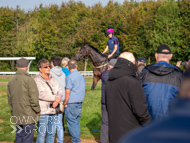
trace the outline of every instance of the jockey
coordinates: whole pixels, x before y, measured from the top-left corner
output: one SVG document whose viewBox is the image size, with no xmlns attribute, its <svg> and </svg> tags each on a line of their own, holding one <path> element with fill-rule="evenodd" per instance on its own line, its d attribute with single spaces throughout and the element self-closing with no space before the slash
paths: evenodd
<svg viewBox="0 0 190 143">
<path fill-rule="evenodd" d="M 105 49 L 102 53 L 103 54 L 107 52 L 109 48 L 109 53 L 105 54 L 107 55 L 109 60 L 114 59 L 112 58 L 117 58 L 119 55 L 119 40 L 112 34 L 114 34 L 114 30 L 109 28 L 107 31 L 107 36 L 108 34 L 109 39 L 107 43 L 107 45 Z"/>
</svg>

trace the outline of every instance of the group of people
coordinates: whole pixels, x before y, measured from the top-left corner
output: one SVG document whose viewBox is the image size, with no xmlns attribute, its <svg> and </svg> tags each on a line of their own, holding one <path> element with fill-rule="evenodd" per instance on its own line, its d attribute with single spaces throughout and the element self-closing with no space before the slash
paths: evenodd
<svg viewBox="0 0 190 143">
<path fill-rule="evenodd" d="M 172 142 L 177 138 L 177 142 L 185 140 L 190 142 L 190 138 L 186 136 L 190 131 L 185 126 L 189 126 L 182 123 L 177 123 L 176 119 L 180 118 L 186 121 L 189 119 L 187 111 L 182 111 L 183 107 L 188 107 L 189 99 L 182 99 L 177 97 L 183 97 L 188 98 L 190 90 L 188 88 L 190 83 L 189 78 L 184 85 L 182 69 L 169 63 L 173 56 L 170 47 L 164 44 L 158 47 L 155 56 L 156 63 L 146 66 L 146 60 L 142 57 L 136 60 L 133 54 L 129 52 L 122 52 L 117 59 L 111 59 L 109 62 L 109 68 L 101 75 L 102 83 L 102 110 L 101 133 L 100 139 L 102 143 L 115 143 L 119 142 L 124 143 L 129 143 L 150 142 L 150 143 L 157 142 Z M 143 126 L 143 128 L 131 134 L 130 132 L 140 127 Z M 190 74 L 186 74 L 188 79 Z M 168 121 L 163 120 L 167 117 Z M 183 119 L 186 113 L 186 118 Z M 171 112 L 173 116 L 170 116 Z M 183 136 L 179 136 L 183 133 Z M 122 139 L 125 134 L 126 136 Z M 174 129 L 172 133 L 172 128 Z"/>
<path fill-rule="evenodd" d="M 109 62 L 108 69 L 102 73 L 101 78 L 102 82 L 101 97 L 101 109 L 102 113 L 101 128 L 101 133 L 100 137 L 101 143 L 119 143 L 160 142 L 174 142 L 174 138 L 179 142 L 184 137 L 186 141 L 190 141 L 189 135 L 185 129 L 189 126 L 183 126 L 182 122 L 187 123 L 189 118 L 183 118 L 189 116 L 189 112 L 182 110 L 189 107 L 190 99 L 186 99 L 190 94 L 189 88 L 190 82 L 190 74 L 186 74 L 187 80 L 182 81 L 182 73 L 179 67 L 169 64 L 173 56 L 170 47 L 164 44 L 159 46 L 155 54 L 156 63 L 147 66 L 145 58 L 141 57 L 137 61 L 132 52 L 124 52 L 119 55 L 119 41 L 114 35 L 113 29 L 108 29 L 107 34 L 109 38 L 107 45 L 103 53 L 105 53 L 109 50 L 108 56 Z M 17 61 L 17 72 L 10 80 L 8 84 L 8 100 L 11 110 L 13 121 L 17 126 L 17 131 L 23 128 L 22 132 L 16 132 L 16 143 L 33 142 L 34 128 L 36 122 L 38 127 L 37 143 L 44 143 L 46 137 L 46 143 L 53 143 L 55 139 L 55 133 L 57 128 L 58 143 L 62 143 L 64 136 L 64 115 L 65 115 L 70 135 L 71 133 L 73 143 L 80 143 L 80 121 L 82 106 L 85 95 L 85 82 L 84 77 L 77 71 L 77 61 L 65 58 L 61 61 L 59 57 L 53 56 L 50 61 L 42 58 L 38 63 L 39 75 L 33 79 L 27 72 L 28 66 L 28 61 L 22 58 Z M 132 133 L 131 131 L 142 126 L 144 127 Z M 179 125 L 177 119 L 182 119 Z M 177 99 L 178 95 L 184 99 Z M 169 107 L 174 110 L 170 112 Z M 60 63 L 64 67 L 60 68 Z M 165 118 L 168 120 L 163 120 Z"/>
<path fill-rule="evenodd" d="M 63 143 L 64 135 L 64 115 L 65 115 L 68 128 L 70 133 L 72 137 L 72 142 L 80 143 L 80 120 L 82 107 L 82 103 L 84 99 L 85 95 L 85 80 L 83 76 L 78 72 L 77 67 L 77 62 L 74 60 L 70 60 L 67 58 L 65 58 L 61 61 L 59 57 L 54 56 L 50 58 L 50 62 L 46 59 L 42 59 L 38 61 L 38 68 L 40 72 L 38 76 L 33 79 L 27 72 L 28 66 L 28 60 L 24 58 L 17 60 L 17 72 L 10 80 L 7 87 L 8 98 L 8 102 L 11 109 L 11 113 L 13 120 L 13 124 L 17 125 L 17 129 L 15 143 L 32 143 L 35 129 L 35 123 L 37 123 L 37 143 L 44 143 L 46 136 L 46 143 L 53 143 L 55 139 L 56 128 L 57 129 L 58 143 Z M 63 67 L 62 69 L 60 66 L 61 62 Z"/>
</svg>

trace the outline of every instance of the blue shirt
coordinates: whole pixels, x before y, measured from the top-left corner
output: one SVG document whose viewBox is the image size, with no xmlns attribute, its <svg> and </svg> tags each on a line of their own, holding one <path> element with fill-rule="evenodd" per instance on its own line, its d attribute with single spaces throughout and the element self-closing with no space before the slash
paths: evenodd
<svg viewBox="0 0 190 143">
<path fill-rule="evenodd" d="M 68 102 L 69 103 L 82 102 L 84 101 L 85 93 L 85 80 L 83 76 L 79 73 L 77 69 L 75 70 L 74 70 L 70 73 L 66 79 L 66 89 L 70 89 L 71 90 L 70 95 Z"/>
<path fill-rule="evenodd" d="M 69 68 L 62 68 L 62 70 L 65 74 L 67 77 L 70 73 L 71 72 L 67 69 Z"/>
</svg>

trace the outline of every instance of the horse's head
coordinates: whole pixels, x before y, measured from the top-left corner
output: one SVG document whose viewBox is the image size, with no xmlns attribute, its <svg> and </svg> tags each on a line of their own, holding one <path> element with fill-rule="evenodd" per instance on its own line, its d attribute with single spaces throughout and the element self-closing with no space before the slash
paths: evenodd
<svg viewBox="0 0 190 143">
<path fill-rule="evenodd" d="M 75 60 L 79 60 L 83 57 L 88 55 L 88 45 L 87 44 L 83 44 L 78 51 L 75 56 Z"/>
</svg>

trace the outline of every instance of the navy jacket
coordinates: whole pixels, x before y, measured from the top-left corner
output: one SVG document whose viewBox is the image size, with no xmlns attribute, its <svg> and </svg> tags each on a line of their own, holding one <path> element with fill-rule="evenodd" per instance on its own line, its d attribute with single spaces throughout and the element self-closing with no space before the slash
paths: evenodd
<svg viewBox="0 0 190 143">
<path fill-rule="evenodd" d="M 173 104 L 171 108 L 171 111 L 168 117 L 160 121 L 153 122 L 152 124 L 148 125 L 142 129 L 137 130 L 125 136 L 119 143 L 167 143 L 189 143 L 190 141 L 190 99 L 176 99 Z"/>
<path fill-rule="evenodd" d="M 115 40 L 117 39 L 118 41 L 118 45 L 116 53 L 119 53 L 119 40 L 114 36 L 108 40 L 109 52 L 110 53 L 112 53 L 114 49 L 114 44 L 115 46 L 114 41 Z"/>
<path fill-rule="evenodd" d="M 102 83 L 101 92 L 102 93 L 101 96 L 102 94 L 101 99 L 101 103 L 104 104 L 105 104 L 105 85 L 108 80 L 109 76 L 109 70 L 106 70 L 106 72 L 105 70 L 101 76 Z"/>
<path fill-rule="evenodd" d="M 178 95 L 179 88 L 181 83 L 181 78 L 182 74 L 180 73 L 180 69 L 177 67 L 162 61 L 155 64 L 150 65 L 145 67 L 145 69 L 140 77 L 140 80 L 142 84 L 142 86 L 147 97 L 147 101 L 149 112 L 152 118 L 152 120 L 156 119 L 160 119 L 167 113 L 168 109 L 168 105 L 171 100 Z"/>
</svg>

